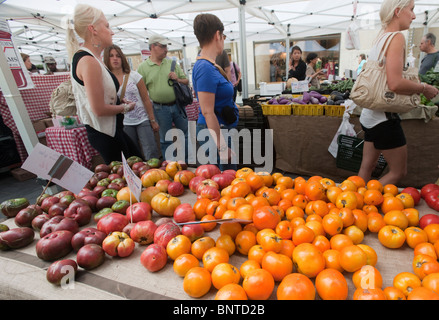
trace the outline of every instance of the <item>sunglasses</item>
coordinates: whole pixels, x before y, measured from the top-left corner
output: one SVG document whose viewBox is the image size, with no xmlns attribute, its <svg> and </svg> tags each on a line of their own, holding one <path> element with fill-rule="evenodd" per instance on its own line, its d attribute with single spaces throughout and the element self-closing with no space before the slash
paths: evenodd
<svg viewBox="0 0 439 320">
<path fill-rule="evenodd" d="M 167 45 L 159 44 L 160 43 L 155 43 L 156 46 L 158 46 L 163 49 L 167 48 Z"/>
</svg>

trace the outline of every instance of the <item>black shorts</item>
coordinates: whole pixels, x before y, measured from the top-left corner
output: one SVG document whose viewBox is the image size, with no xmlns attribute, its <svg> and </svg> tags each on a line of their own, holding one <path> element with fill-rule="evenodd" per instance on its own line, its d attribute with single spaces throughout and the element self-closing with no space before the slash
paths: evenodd
<svg viewBox="0 0 439 320">
<path fill-rule="evenodd" d="M 362 128 L 365 133 L 365 141 L 373 142 L 374 146 L 377 150 L 385 150 L 397 148 L 406 145 L 406 141 L 404 133 L 400 123 L 402 121 L 399 119 L 390 119 L 386 121 L 379 124 L 374 127 L 370 128 L 365 128 L 362 124 Z"/>
</svg>

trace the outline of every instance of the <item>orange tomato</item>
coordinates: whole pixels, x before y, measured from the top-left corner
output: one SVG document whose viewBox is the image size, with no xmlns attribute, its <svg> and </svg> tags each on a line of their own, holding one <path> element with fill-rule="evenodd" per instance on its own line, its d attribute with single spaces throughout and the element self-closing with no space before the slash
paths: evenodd
<svg viewBox="0 0 439 320">
<path fill-rule="evenodd" d="M 364 233 L 361 229 L 354 225 L 352 225 L 347 228 L 343 230 L 343 234 L 346 235 L 352 240 L 353 244 L 359 244 L 363 241 L 364 237 Z"/>
<path fill-rule="evenodd" d="M 244 167 L 239 169 L 236 171 L 236 178 L 243 178 L 245 179 L 247 175 L 248 175 L 253 172 L 254 172 L 254 170 L 248 167 Z"/>
<path fill-rule="evenodd" d="M 307 183 L 307 182 L 304 178 L 300 177 L 297 177 L 294 182 L 294 190 L 299 194 L 305 195 L 305 191 Z"/>
<path fill-rule="evenodd" d="M 391 210 L 386 213 L 383 218 L 385 223 L 388 225 L 391 225 L 396 226 L 403 230 L 407 228 L 409 222 L 407 217 L 402 211 L 398 210 Z"/>
<path fill-rule="evenodd" d="M 230 257 L 235 251 L 236 249 L 236 247 L 235 243 L 232 237 L 228 234 L 224 234 L 224 235 L 219 236 L 216 241 L 215 246 L 221 248 L 225 249 L 228 253 Z"/>
<path fill-rule="evenodd" d="M 438 255 L 439 257 L 439 240 L 437 241 L 435 241 L 433 246 L 437 257 Z"/>
<path fill-rule="evenodd" d="M 374 189 L 380 191 L 382 193 L 384 188 L 380 181 L 379 181 L 375 179 L 372 179 L 368 181 L 366 185 L 366 188 L 370 190 L 370 189 Z"/>
<path fill-rule="evenodd" d="M 249 250 L 248 255 L 248 259 L 251 260 L 257 261 L 260 265 L 262 263 L 262 259 L 266 252 L 261 245 L 257 244 L 255 245 L 253 245 Z"/>
<path fill-rule="evenodd" d="M 343 228 L 343 221 L 342 219 L 339 215 L 331 213 L 324 216 L 322 222 L 323 227 L 325 231 L 328 235 L 333 236 L 336 234 L 341 233 L 341 232 Z"/>
<path fill-rule="evenodd" d="M 257 261 L 253 260 L 247 260 L 243 262 L 240 267 L 240 273 L 242 278 L 244 279 L 250 271 L 257 269 L 261 269 L 261 267 L 259 263 Z"/>
<path fill-rule="evenodd" d="M 255 210 L 262 207 L 267 206 L 269 206 L 269 203 L 267 199 L 261 196 L 256 196 L 255 198 L 251 199 L 248 203 L 253 206 L 253 207 Z"/>
<path fill-rule="evenodd" d="M 211 277 L 212 283 L 216 289 L 220 289 L 226 285 L 234 283 L 234 284 L 238 284 L 241 279 L 240 271 L 236 267 L 231 264 L 227 263 L 220 263 L 214 267 L 211 273 Z"/>
<path fill-rule="evenodd" d="M 286 190 L 286 186 L 281 184 L 278 184 L 272 188 L 279 193 L 280 195 L 282 191 Z"/>
<path fill-rule="evenodd" d="M 326 192 L 326 195 L 328 199 L 331 203 L 336 204 L 337 197 L 344 191 L 340 188 L 336 186 L 331 186 L 333 187 L 329 187 Z"/>
<path fill-rule="evenodd" d="M 439 293 L 439 273 L 433 273 L 428 275 L 427 275 L 423 278 L 422 282 L 422 286 L 433 291 L 437 293 Z"/>
<path fill-rule="evenodd" d="M 312 243 L 314 245 L 323 253 L 326 251 L 330 249 L 330 241 L 323 235 L 316 235 Z"/>
<path fill-rule="evenodd" d="M 346 300 L 348 295 L 348 286 L 347 282 L 345 278 L 341 272 L 335 269 L 323 269 L 317 276 L 315 280 L 315 284 L 316 288 L 318 294 L 322 300 Z"/>
<path fill-rule="evenodd" d="M 274 177 L 268 172 L 258 172 L 256 173 L 262 177 L 264 181 L 264 185 L 268 187 L 271 187 L 274 182 Z"/>
<path fill-rule="evenodd" d="M 283 278 L 277 289 L 277 300 L 315 300 L 315 289 L 314 285 L 311 280 L 307 277 L 299 273 L 291 273 Z"/>
<path fill-rule="evenodd" d="M 343 181 L 339 185 L 339 187 L 344 191 L 357 191 L 358 188 L 357 187 L 355 183 L 348 179 L 347 179 Z"/>
<path fill-rule="evenodd" d="M 410 292 L 407 297 L 407 300 L 439 300 L 439 295 L 435 292 L 424 287 L 417 287 Z"/>
<path fill-rule="evenodd" d="M 424 226 L 424 231 L 426 232 L 428 237 L 428 241 L 433 244 L 437 241 L 439 240 L 439 224 L 430 224 L 425 227 Z"/>
<path fill-rule="evenodd" d="M 319 182 L 321 183 L 325 190 L 329 189 L 331 187 L 336 186 L 335 182 L 332 180 L 328 178 L 322 178 Z"/>
<path fill-rule="evenodd" d="M 206 251 L 203 255 L 202 260 L 204 268 L 205 268 L 210 272 L 212 272 L 213 268 L 217 265 L 221 263 L 227 263 L 229 260 L 229 256 L 226 250 L 222 248 L 217 247 L 213 247 L 206 250 Z"/>
<path fill-rule="evenodd" d="M 258 173 L 252 172 L 245 177 L 245 178 L 246 183 L 248 184 L 253 192 L 262 187 L 265 186 L 265 182 L 261 175 L 256 174 Z"/>
<path fill-rule="evenodd" d="M 305 223 L 305 226 L 312 230 L 314 232 L 314 236 L 316 236 L 320 235 L 325 236 L 326 234 L 324 230 L 323 226 L 321 222 L 317 220 L 310 220 Z"/>
<path fill-rule="evenodd" d="M 374 205 L 364 205 L 363 207 L 363 211 L 367 214 L 369 214 L 371 212 L 378 212 L 378 208 Z"/>
<path fill-rule="evenodd" d="M 283 174 L 279 172 L 274 172 L 276 173 L 272 173 L 273 181 L 274 184 L 276 184 L 278 179 L 281 177 L 283 177 Z"/>
<path fill-rule="evenodd" d="M 365 252 L 361 248 L 356 245 L 352 245 L 344 247 L 340 250 L 340 264 L 343 269 L 349 272 L 354 272 L 358 270 L 362 267 L 367 264 L 367 256 Z"/>
<path fill-rule="evenodd" d="M 192 244 L 190 240 L 187 236 L 183 235 L 177 235 L 168 242 L 166 249 L 166 251 L 169 257 L 173 260 L 175 260 L 179 256 L 183 254 L 189 254 L 191 251 L 191 246 Z"/>
<path fill-rule="evenodd" d="M 281 220 L 277 225 L 275 229 L 276 234 L 277 234 L 283 239 L 291 239 L 293 230 L 289 221 L 285 220 Z"/>
<path fill-rule="evenodd" d="M 255 227 L 253 223 L 249 223 L 245 225 L 243 229 L 244 230 L 250 231 L 254 233 L 255 233 L 255 235 L 260 231 Z"/>
<path fill-rule="evenodd" d="M 383 290 L 379 288 L 373 289 L 367 289 L 360 288 L 356 289 L 353 296 L 353 300 L 386 300 L 387 298 Z"/>
<path fill-rule="evenodd" d="M 406 236 L 403 230 L 396 226 L 388 225 L 380 229 L 378 233 L 378 238 L 381 244 L 388 248 L 394 249 L 399 248 L 403 245 L 406 239 Z"/>
<path fill-rule="evenodd" d="M 222 219 L 224 214 L 227 210 L 227 206 L 222 204 L 219 204 L 215 209 L 213 213 L 213 216 L 217 219 Z"/>
<path fill-rule="evenodd" d="M 307 206 L 306 209 L 308 208 L 309 212 L 307 212 L 308 215 L 312 214 L 316 214 L 322 217 L 329 213 L 329 208 L 326 202 L 322 200 L 316 200 L 314 201 L 310 201 Z"/>
<path fill-rule="evenodd" d="M 244 204 L 240 206 L 235 210 L 235 218 L 238 219 L 248 220 L 252 220 L 253 216 L 254 208 L 249 204 Z"/>
<path fill-rule="evenodd" d="M 210 272 L 206 269 L 201 267 L 194 267 L 189 270 L 186 274 L 183 281 L 183 288 L 186 293 L 190 296 L 195 298 L 199 298 L 206 294 L 210 289 L 212 284 L 211 280 L 211 276 Z"/>
<path fill-rule="evenodd" d="M 289 208 L 293 206 L 292 203 L 292 201 L 288 199 L 281 199 L 278 204 L 278 205 L 284 212 Z"/>
<path fill-rule="evenodd" d="M 295 196 L 292 201 L 293 206 L 297 206 L 305 210 L 306 206 L 308 202 L 308 201 L 305 196 L 306 195 L 300 194 L 299 194 Z"/>
<path fill-rule="evenodd" d="M 335 205 L 338 209 L 345 208 L 356 209 L 357 207 L 357 202 L 358 202 L 356 194 L 352 191 L 342 191 L 337 197 Z"/>
<path fill-rule="evenodd" d="M 292 258 L 292 254 L 295 247 L 294 242 L 293 244 L 292 240 L 284 239 L 281 242 L 282 246 L 280 252 L 279 250 L 279 254 L 282 254 L 290 258 L 290 259 Z"/>
<path fill-rule="evenodd" d="M 419 223 L 419 212 L 417 209 L 413 208 L 407 208 L 401 211 L 406 215 L 406 216 L 408 219 L 408 226 L 417 226 Z"/>
<path fill-rule="evenodd" d="M 384 185 L 382 193 L 389 193 L 395 196 L 399 193 L 398 188 L 396 185 L 392 184 L 387 184 L 385 185 Z"/>
<path fill-rule="evenodd" d="M 403 202 L 404 208 L 412 208 L 415 206 L 413 197 L 409 194 L 407 193 L 401 193 L 395 196 L 400 199 Z"/>
<path fill-rule="evenodd" d="M 408 272 L 401 272 L 396 275 L 393 280 L 393 286 L 403 292 L 403 294 L 407 297 L 410 292 L 414 289 L 421 286 L 421 281 L 417 276 L 412 273 Z"/>
<path fill-rule="evenodd" d="M 300 217 L 303 218 L 304 216 L 304 211 L 301 207 L 293 205 L 287 209 L 285 213 L 286 217 L 286 219 L 290 221 L 294 218 L 296 217 Z"/>
<path fill-rule="evenodd" d="M 235 243 L 237 251 L 240 253 L 247 256 L 249 251 L 252 246 L 256 245 L 256 236 L 253 232 L 249 231 L 240 231 L 237 235 L 235 239 Z"/>
<path fill-rule="evenodd" d="M 389 300 L 406 300 L 406 296 L 404 295 L 402 291 L 392 286 L 390 287 L 386 287 L 383 291 L 388 301 Z"/>
<path fill-rule="evenodd" d="M 280 193 L 277 191 L 271 188 L 268 188 L 262 192 L 261 196 L 267 199 L 270 205 L 277 205 L 281 198 Z"/>
<path fill-rule="evenodd" d="M 311 201 L 316 200 L 321 200 L 323 199 L 325 194 L 325 190 L 321 183 L 317 181 L 313 181 L 311 182 L 307 182 L 306 186 L 305 187 L 305 196 L 307 196 Z"/>
<path fill-rule="evenodd" d="M 300 225 L 305 225 L 306 222 L 305 221 L 302 217 L 297 217 L 293 218 L 290 222 L 290 223 L 293 229 Z"/>
<path fill-rule="evenodd" d="M 383 201 L 384 199 L 383 195 L 380 191 L 373 189 L 369 189 L 371 190 L 366 190 L 363 197 L 364 204 L 369 205 L 379 206 Z"/>
<path fill-rule="evenodd" d="M 382 228 L 387 225 L 386 224 L 384 221 L 383 216 L 377 212 L 372 212 L 367 215 L 368 220 L 368 230 L 373 233 L 375 233 L 379 232 L 381 228 Z"/>
<path fill-rule="evenodd" d="M 250 185 L 246 182 L 240 181 L 233 185 L 231 189 L 231 194 L 229 195 L 233 198 L 236 197 L 240 197 L 244 198 L 245 197 L 252 192 L 252 189 Z M 259 176 L 256 177 L 260 178 Z"/>
<path fill-rule="evenodd" d="M 374 267 L 369 265 L 365 265 L 360 269 L 355 272 L 352 277 L 352 280 L 354 284 L 355 288 L 371 289 L 382 288 L 383 281 L 382 276 L 378 269 Z"/>
<path fill-rule="evenodd" d="M 412 263 L 413 270 L 416 276 L 417 275 L 422 281 L 425 276 L 430 274 L 433 273 L 438 273 L 439 271 L 439 263 L 433 257 L 426 255 L 420 254 L 415 256 L 414 257 Z"/>
<path fill-rule="evenodd" d="M 366 232 L 367 228 L 367 215 L 363 210 L 359 209 L 355 209 L 351 211 L 354 217 L 354 225 L 360 229 L 363 233 Z"/>
<path fill-rule="evenodd" d="M 325 268 L 327 269 L 331 268 L 337 270 L 341 272 L 344 272 L 344 270 L 341 266 L 339 256 L 340 258 L 340 253 L 338 250 L 330 249 L 323 252 L 323 256 L 325 260 Z"/>
<path fill-rule="evenodd" d="M 439 258 L 435 249 L 435 245 L 432 244 L 428 242 L 423 242 L 425 243 L 420 243 L 415 246 L 414 251 L 414 255 L 423 254 L 428 255 L 432 257 L 437 260 Z"/>
<path fill-rule="evenodd" d="M 278 253 L 282 248 L 282 238 L 273 232 L 274 233 L 268 233 L 263 235 L 259 243 L 263 248 L 266 252 L 271 251 Z"/>
<path fill-rule="evenodd" d="M 337 234 L 333 236 L 332 236 L 330 240 L 331 249 L 337 250 L 339 251 L 343 248 L 347 246 L 350 246 L 354 244 L 351 238 L 344 234 Z"/>
<path fill-rule="evenodd" d="M 341 208 L 339 211 L 338 215 L 340 216 L 343 222 L 343 227 L 346 228 L 352 225 L 353 224 L 355 219 L 353 213 L 352 214 L 352 209 L 348 208 Z"/>
<path fill-rule="evenodd" d="M 286 275 L 290 274 L 293 270 L 293 264 L 291 258 L 284 255 L 269 251 L 264 255 L 261 263 L 261 267 L 269 272 L 273 277 L 275 281 L 281 281 Z"/>
<path fill-rule="evenodd" d="M 201 225 L 206 233 L 207 232 L 211 231 L 216 227 L 217 223 L 216 222 L 212 222 L 210 223 L 205 223 L 201 224 Z M 214 221 L 217 219 L 213 216 L 209 215 L 206 215 L 202 217 L 201 221 Z"/>
<path fill-rule="evenodd" d="M 353 182 L 357 187 L 358 188 L 362 188 L 366 187 L 366 183 L 364 179 L 362 177 L 358 176 L 351 176 L 347 178 L 347 179 Z"/>
<path fill-rule="evenodd" d="M 398 210 L 400 211 L 404 210 L 404 205 L 401 199 L 392 196 L 390 197 L 384 197 L 383 201 L 380 206 L 383 213 L 385 214 L 390 211 L 394 210 Z"/>
<path fill-rule="evenodd" d="M 294 186 L 294 179 L 290 177 L 286 176 L 282 176 L 277 179 L 275 183 L 277 185 L 286 185 L 284 186 L 288 189 L 292 189 Z"/>
<path fill-rule="evenodd" d="M 278 212 L 275 210 L 270 206 L 265 206 L 260 208 L 259 208 L 253 212 L 253 222 L 256 227 L 260 230 L 264 229 L 265 228 L 275 229 L 277 224 L 280 222 L 281 218 Z"/>
<path fill-rule="evenodd" d="M 248 272 L 243 281 L 242 285 L 247 295 L 250 300 L 267 300 L 271 295 L 274 289 L 275 283 L 273 277 L 267 270 L 261 269 L 255 269 Z"/>
<path fill-rule="evenodd" d="M 248 300 L 247 294 L 246 293 L 244 289 L 239 284 L 231 283 L 224 286 L 220 289 L 218 291 L 215 296 L 215 300 Z"/>
<path fill-rule="evenodd" d="M 361 248 L 366 254 L 367 258 L 366 261 L 366 265 L 375 266 L 377 262 L 378 258 L 376 251 L 370 246 L 369 245 L 361 244 L 356 245 Z"/>
<path fill-rule="evenodd" d="M 295 246 L 296 246 L 302 243 L 311 243 L 314 239 L 315 236 L 314 231 L 305 225 L 300 225 L 295 228 L 294 229 L 292 235 L 292 240 Z"/>
<path fill-rule="evenodd" d="M 406 241 L 409 247 L 414 248 L 419 244 L 422 243 L 428 242 L 428 237 L 426 232 L 420 228 L 416 227 L 409 227 L 404 230 L 404 232 L 406 236 Z"/>
<path fill-rule="evenodd" d="M 235 210 L 242 205 L 247 204 L 248 204 L 247 199 L 246 201 L 244 197 L 231 197 L 227 203 L 227 209 L 230 210 Z"/>
<path fill-rule="evenodd" d="M 228 234 L 233 238 L 231 239 L 235 239 L 237 234 L 241 231 L 242 231 L 242 227 L 240 223 L 238 222 L 226 222 L 221 224 L 220 225 L 220 235 Z"/>
<path fill-rule="evenodd" d="M 194 267 L 198 267 L 200 266 L 200 262 L 199 261 L 194 255 L 190 254 L 182 254 L 175 259 L 173 265 L 173 269 L 175 273 L 181 277 L 184 277 L 189 270 Z"/>
<path fill-rule="evenodd" d="M 310 278 L 314 277 L 325 268 L 325 260 L 321 251 L 314 245 L 310 243 L 302 243 L 294 248 L 293 253 L 293 263 L 297 271 L 297 272 L 301 273 Z"/>
<path fill-rule="evenodd" d="M 207 214 L 207 205 L 212 201 L 206 198 L 201 198 L 203 199 L 199 199 L 194 203 L 193 208 L 195 214 L 197 219 L 200 220 L 203 216 Z"/>
<path fill-rule="evenodd" d="M 205 236 L 194 241 L 191 246 L 191 252 L 196 258 L 201 260 L 205 251 L 215 246 L 215 240 L 209 236 Z"/>
</svg>

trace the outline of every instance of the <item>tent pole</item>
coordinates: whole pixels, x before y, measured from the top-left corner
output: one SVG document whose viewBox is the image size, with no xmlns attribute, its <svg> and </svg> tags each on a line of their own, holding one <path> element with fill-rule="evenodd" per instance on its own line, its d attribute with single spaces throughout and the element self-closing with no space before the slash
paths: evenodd
<svg viewBox="0 0 439 320">
<path fill-rule="evenodd" d="M 0 50 L 0 86 L 14 120 L 19 132 L 28 154 L 30 154 L 36 144 L 39 142 L 21 95 L 16 84 L 3 50 Z"/>
<path fill-rule="evenodd" d="M 183 57 L 183 67 L 185 75 L 189 78 L 189 69 L 187 63 L 187 58 L 186 47 L 185 38 L 186 37 L 182 36 L 182 41 L 183 45 L 182 49 Z"/>
<path fill-rule="evenodd" d="M 239 27 L 240 35 L 240 58 L 242 78 L 242 98 L 247 100 L 248 96 L 248 80 L 247 61 L 246 38 L 245 15 L 245 8 L 246 0 L 240 0 L 239 13 L 239 23 L 240 29 Z"/>
<path fill-rule="evenodd" d="M 290 52 L 290 24 L 288 24 L 287 29 L 286 46 L 285 44 L 286 52 L 286 77 L 285 81 L 289 80 L 288 79 L 289 74 L 289 70 Z"/>
</svg>

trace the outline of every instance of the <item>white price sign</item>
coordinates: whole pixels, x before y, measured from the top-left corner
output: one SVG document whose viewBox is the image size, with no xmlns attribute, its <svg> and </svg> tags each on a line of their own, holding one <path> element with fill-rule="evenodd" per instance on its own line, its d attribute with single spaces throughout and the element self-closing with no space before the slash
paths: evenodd
<svg viewBox="0 0 439 320">
<path fill-rule="evenodd" d="M 140 202 L 140 198 L 142 186 L 141 180 L 132 170 L 128 164 L 125 157 L 123 153 L 122 154 L 122 158 L 124 175 L 125 179 L 127 182 L 128 187 L 138 202 L 139 200 Z"/>
<path fill-rule="evenodd" d="M 291 83 L 291 91 L 292 93 L 299 92 L 304 92 L 309 91 L 309 81 L 305 80 L 302 81 L 292 82 Z"/>
</svg>

